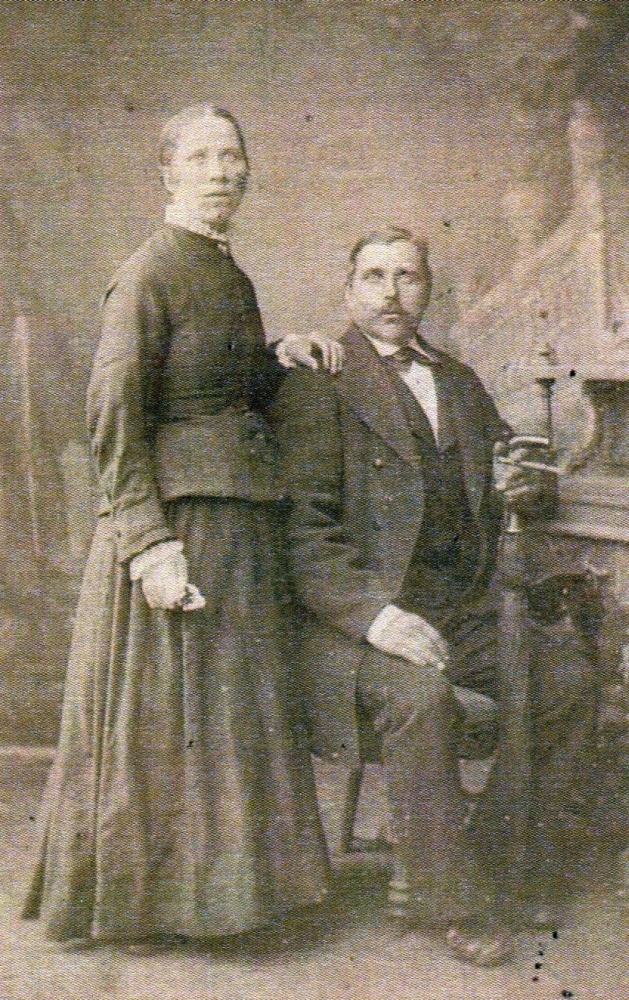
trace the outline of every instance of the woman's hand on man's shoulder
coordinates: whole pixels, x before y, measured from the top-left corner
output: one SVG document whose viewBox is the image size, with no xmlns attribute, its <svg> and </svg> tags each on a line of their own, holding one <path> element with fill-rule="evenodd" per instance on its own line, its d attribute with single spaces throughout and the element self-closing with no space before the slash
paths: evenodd
<svg viewBox="0 0 629 1000">
<path fill-rule="evenodd" d="M 338 340 L 324 335 L 317 331 L 305 335 L 291 334 L 274 344 L 277 358 L 280 364 L 288 368 L 293 368 L 302 365 L 316 371 L 326 371 L 333 375 L 342 370 L 345 358 L 345 351 L 342 343 Z"/>
</svg>

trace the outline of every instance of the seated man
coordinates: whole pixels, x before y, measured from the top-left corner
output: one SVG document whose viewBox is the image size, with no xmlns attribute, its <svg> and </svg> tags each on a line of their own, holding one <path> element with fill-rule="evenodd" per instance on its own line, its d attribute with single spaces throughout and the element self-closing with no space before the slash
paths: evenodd
<svg viewBox="0 0 629 1000">
<path fill-rule="evenodd" d="M 386 778 L 396 868 L 389 895 L 395 911 L 414 923 L 445 926 L 447 943 L 457 956 L 483 965 L 498 962 L 510 954 L 509 934 L 492 919 L 491 886 L 477 859 L 466 822 L 467 806 L 459 776 L 455 735 L 460 714 L 451 682 L 495 695 L 496 659 L 496 616 L 489 586 L 501 524 L 501 502 L 492 480 L 492 457 L 496 443 L 508 441 L 512 434 L 472 370 L 424 342 L 417 329 L 430 295 L 431 277 L 425 244 L 403 229 L 392 228 L 362 238 L 351 253 L 345 298 L 352 323 L 344 339 L 346 362 L 340 375 L 295 371 L 285 381 L 276 404 L 286 490 L 290 502 L 287 529 L 290 574 L 302 618 L 301 674 L 310 718 L 313 752 L 355 765 L 359 759 L 359 719 L 367 718 L 381 740 L 381 757 Z M 542 643 L 534 662 L 532 869 L 540 879 L 562 866 L 560 817 L 592 736 L 594 709 L 588 660 L 573 648 L 569 661 Z M 522 508 L 542 499 L 539 482 L 518 473 L 506 483 L 506 494 Z"/>
</svg>

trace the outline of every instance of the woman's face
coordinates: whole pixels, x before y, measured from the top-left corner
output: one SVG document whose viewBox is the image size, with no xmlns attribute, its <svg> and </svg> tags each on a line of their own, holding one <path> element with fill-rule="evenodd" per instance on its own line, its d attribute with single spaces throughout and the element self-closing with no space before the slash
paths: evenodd
<svg viewBox="0 0 629 1000">
<path fill-rule="evenodd" d="M 224 227 L 239 205 L 245 192 L 248 174 L 248 166 L 246 156 L 237 132 L 232 123 L 220 117 L 209 115 L 190 123 L 183 128 L 171 161 L 164 171 L 164 182 L 175 204 L 180 204 L 202 221 L 218 229 Z"/>
</svg>

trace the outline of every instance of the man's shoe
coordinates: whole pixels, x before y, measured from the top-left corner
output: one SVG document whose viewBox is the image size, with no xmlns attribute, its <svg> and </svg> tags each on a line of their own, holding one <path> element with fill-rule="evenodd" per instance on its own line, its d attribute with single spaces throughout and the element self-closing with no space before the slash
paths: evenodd
<svg viewBox="0 0 629 1000">
<path fill-rule="evenodd" d="M 452 955 L 458 959 L 480 967 L 491 967 L 505 963 L 513 956 L 514 948 L 513 940 L 510 934 L 504 930 L 498 930 L 476 923 L 462 923 L 450 926 L 446 934 L 446 944 Z"/>
<path fill-rule="evenodd" d="M 450 952 L 457 958 L 480 967 L 490 967 L 504 963 L 512 957 L 514 949 L 513 940 L 509 932 L 503 929 L 497 930 L 478 920 L 462 920 L 454 924 L 451 920 L 439 920 L 429 915 L 419 906 L 413 903 L 406 886 L 397 884 L 394 879 L 389 886 L 387 906 L 387 915 L 389 923 L 397 930 L 404 932 L 411 930 L 436 931 L 442 932 L 447 928 L 445 936 L 446 944 Z"/>
<path fill-rule="evenodd" d="M 526 924 L 529 928 L 542 931 L 550 931 L 557 930 L 565 924 L 565 915 L 562 907 L 556 903 L 544 902 L 540 902 L 529 907 L 526 916 Z"/>
</svg>

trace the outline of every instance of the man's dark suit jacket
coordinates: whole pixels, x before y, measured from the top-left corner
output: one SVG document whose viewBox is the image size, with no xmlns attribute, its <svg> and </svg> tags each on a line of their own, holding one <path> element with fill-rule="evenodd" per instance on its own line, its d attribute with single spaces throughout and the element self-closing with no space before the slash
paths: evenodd
<svg viewBox="0 0 629 1000">
<path fill-rule="evenodd" d="M 425 496 L 422 462 L 396 392 L 395 377 L 369 341 L 354 327 L 345 335 L 346 359 L 342 373 L 334 376 L 298 369 L 287 377 L 276 400 L 276 413 L 283 467 L 284 489 L 290 504 L 287 527 L 288 556 L 295 598 L 302 612 L 300 672 L 311 724 L 313 751 L 355 764 L 359 759 L 355 691 L 357 670 L 367 649 L 365 635 L 380 610 L 398 596 L 422 522 Z M 492 451 L 495 442 L 508 436 L 508 430 L 477 376 L 465 365 L 431 348 L 440 365 L 439 421 L 441 450 L 459 445 L 466 495 L 480 538 L 476 579 L 481 584 L 490 574 L 494 562 L 500 523 L 500 504 L 492 486 Z"/>
</svg>

